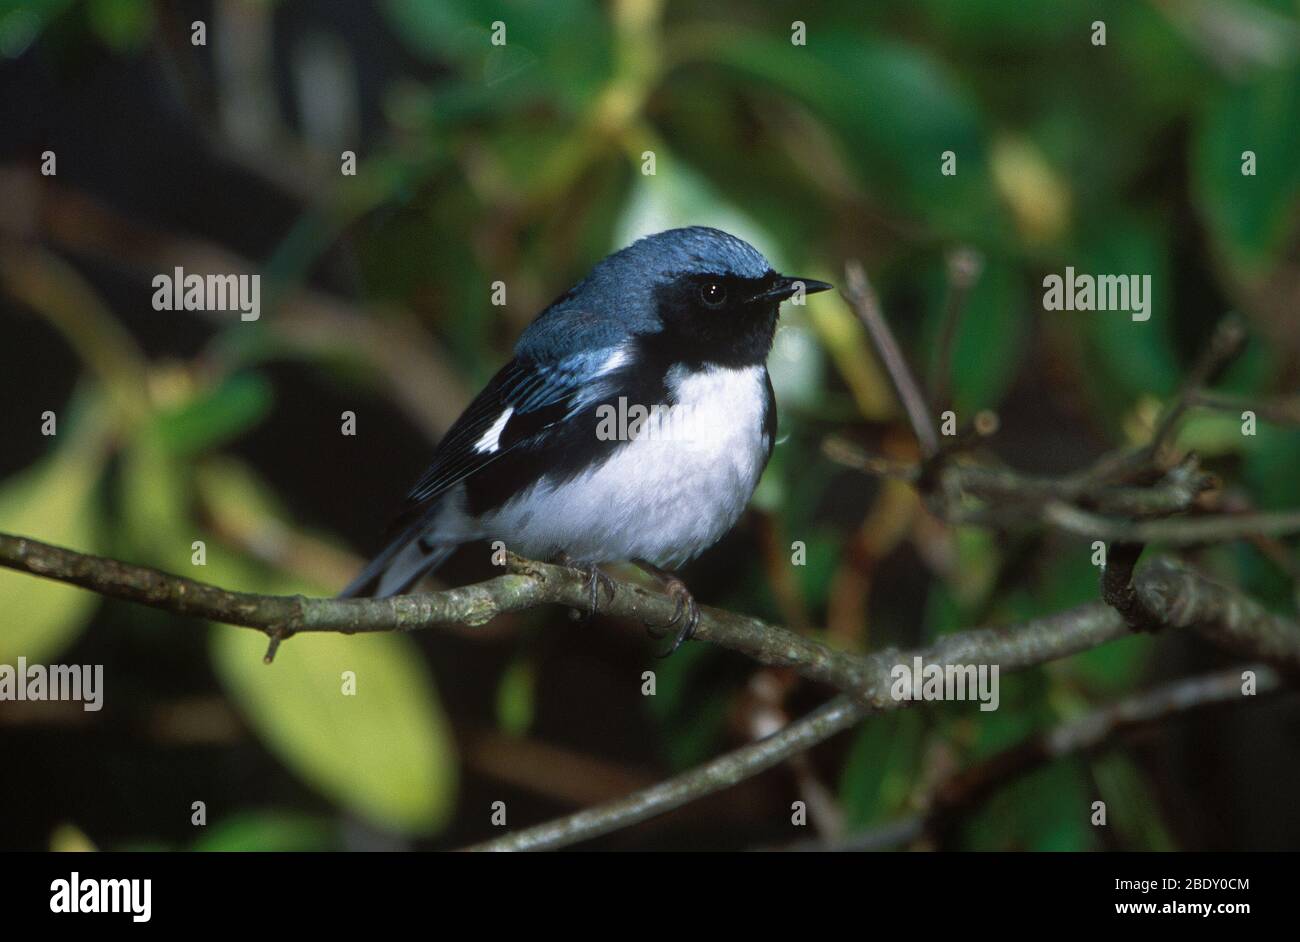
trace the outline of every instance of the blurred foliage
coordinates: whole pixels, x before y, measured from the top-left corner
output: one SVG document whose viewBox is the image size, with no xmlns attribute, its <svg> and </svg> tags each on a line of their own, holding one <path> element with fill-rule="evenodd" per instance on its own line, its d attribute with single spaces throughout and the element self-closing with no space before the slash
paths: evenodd
<svg viewBox="0 0 1300 942">
<path fill-rule="evenodd" d="M 65 429 L 62 445 L 43 461 L 6 482 L 0 492 L 0 527 L 7 532 L 23 534 L 41 533 L 48 541 L 87 552 L 95 552 L 100 536 L 99 504 L 93 499 L 95 487 L 102 473 L 107 450 L 104 431 L 84 404 Z M 0 663 L 14 664 L 21 655 L 34 664 L 54 656 L 71 644 L 96 609 L 99 600 L 87 593 L 71 592 L 56 583 L 27 577 L 7 570 L 0 573 L 0 596 L 4 601 L 5 630 L 0 637 Z"/>
<path fill-rule="evenodd" d="M 682 224 L 716 225 L 749 239 L 782 269 L 838 282 L 844 258 L 862 257 L 921 375 L 932 369 L 946 324 L 948 251 L 964 244 L 985 261 L 952 340 L 951 404 L 963 421 L 979 408 L 999 409 L 1011 464 L 1062 471 L 1115 444 L 1141 440 L 1218 316 L 1234 308 L 1250 319 L 1256 340 L 1224 384 L 1243 396 L 1294 393 L 1300 357 L 1300 34 L 1293 0 L 1017 4 L 994 0 L 689 4 L 656 0 L 382 0 L 367 14 L 386 51 L 345 41 L 320 82 L 292 52 L 278 69 L 228 56 L 215 30 L 199 52 L 185 41 L 189 12 L 139 0 L 0 4 L 0 58 L 61 68 L 79 59 L 125 73 L 151 62 L 153 83 L 189 82 L 175 57 L 197 55 L 204 96 L 166 84 L 167 101 L 215 103 L 191 117 L 235 164 L 295 199 L 294 216 L 265 250 L 242 249 L 264 278 L 262 321 L 218 326 L 198 353 L 145 356 L 118 321 L 148 302 L 144 283 L 129 306 L 106 300 L 101 284 L 41 255 L 0 266 L 6 294 L 54 327 L 82 361 L 86 377 L 40 459 L 0 482 L 0 529 L 189 573 L 195 539 L 206 543 L 205 581 L 253 591 L 329 593 L 356 565 L 328 517 L 296 521 L 270 483 L 282 470 L 231 457 L 288 403 L 274 368 L 296 360 L 332 387 L 384 397 L 419 426 L 408 400 L 451 398 L 449 371 L 469 391 L 497 369 L 526 321 L 605 253 L 647 232 Z M 830 643 L 858 648 L 913 643 L 967 626 L 1042 615 L 1096 597 L 1096 575 L 1083 546 L 1052 541 L 1020 546 L 968 528 L 939 533 L 902 488 L 876 486 L 831 466 L 819 453 L 826 432 L 849 432 L 900 458 L 912 454 L 885 381 L 854 315 L 837 295 L 786 308 L 770 365 L 782 413 L 778 448 L 754 502 L 768 549 L 752 525 L 702 562 L 704 599 L 811 630 Z M 342 812 L 391 833 L 436 836 L 452 822 L 463 768 L 432 673 L 455 670 L 408 636 L 295 637 L 267 667 L 259 634 L 212 626 L 207 652 L 218 682 L 246 727 L 285 768 Z M 881 822 L 911 809 L 937 742 L 971 762 L 1142 684 L 1155 673 L 1154 640 L 1143 636 L 1003 681 L 1002 709 L 987 715 L 962 704 L 912 709 L 863 725 L 839 757 L 837 794 L 850 828 Z M 1095 848 L 1084 809 L 1100 787 L 1124 848 L 1177 846 L 1141 764 L 1118 755 L 1055 763 L 996 795 L 962 830 L 966 847 Z M 681 769 L 731 744 L 751 667 L 697 644 L 656 668 L 657 694 L 644 700 L 645 762 Z M 1232 493 L 1269 509 L 1296 505 L 1300 432 L 1273 426 L 1243 438 L 1236 416 L 1194 411 L 1179 439 L 1223 474 Z M 100 606 L 94 595 L 0 571 L 0 661 L 54 659 L 74 645 Z M 479 716 L 517 740 L 554 734 L 545 703 L 558 685 L 537 633 L 510 631 Z M 336 820 L 256 804 L 212 826 L 194 849 L 342 847 Z M 1153 316 L 1041 311 L 1043 274 L 1076 270 L 1151 275 Z M 1232 547 L 1200 561 L 1280 608 L 1295 609 L 1295 576 L 1251 547 Z M 319 31 L 294 3 L 195 5 L 195 15 L 253 31 Z M 356 176 L 338 175 L 338 143 L 302 116 L 311 109 L 369 126 Z M 301 292 L 341 283 L 321 271 L 346 271 L 347 302 L 302 307 Z M 314 453 L 304 432 L 298 473 L 327 474 L 343 452 Z M 360 104 L 312 96 L 353 82 L 368 76 Z M 783 580 L 790 540 L 805 543 L 807 564 Z M 491 282 L 509 282 L 507 308 L 488 305 Z M 235 140 L 268 111 L 274 132 Z M 510 623 L 530 628 L 558 620 L 536 612 Z M 93 843 L 69 824 L 59 844 Z M 341 695 L 342 672 L 355 672 L 356 696 Z M 1107 26 L 1105 47 L 1089 42 L 1096 20 Z M 790 42 L 793 22 L 805 23 L 807 45 Z M 943 152 L 955 154 L 956 176 L 940 173 Z M 491 43 L 495 20 L 506 23 L 507 44 Z M 236 220 L 252 206 L 210 206 Z M 1257 174 L 1242 175 L 1244 151 L 1255 153 Z"/>
<path fill-rule="evenodd" d="M 445 821 L 454 789 L 454 755 L 432 684 L 419 666 L 411 640 L 397 635 L 372 635 L 361 639 L 327 633 L 286 646 L 270 671 L 260 661 L 266 642 L 253 633 L 217 629 L 212 636 L 212 653 L 216 670 L 250 724 L 283 759 L 338 802 L 382 826 L 421 834 L 435 830 Z M 343 693 L 350 683 L 356 692 Z"/>
</svg>

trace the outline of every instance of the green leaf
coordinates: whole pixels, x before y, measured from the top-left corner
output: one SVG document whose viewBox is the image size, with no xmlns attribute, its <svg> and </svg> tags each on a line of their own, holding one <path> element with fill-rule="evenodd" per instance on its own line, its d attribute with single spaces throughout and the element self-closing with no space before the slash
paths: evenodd
<svg viewBox="0 0 1300 942">
<path fill-rule="evenodd" d="M 456 763 L 452 740 L 431 679 L 421 665 L 419 650 L 411 639 L 391 634 L 349 636 L 325 633 L 297 636 L 282 646 L 271 666 L 263 663 L 267 640 L 256 632 L 216 626 L 210 640 L 215 670 L 236 706 L 271 751 L 304 780 L 347 809 L 378 826 L 400 832 L 427 834 L 437 831 L 448 819 L 456 791 Z M 355 694 L 344 693 L 345 671 L 355 678 Z"/>
<path fill-rule="evenodd" d="M 971 704 L 960 704 L 968 714 L 963 717 L 960 713 L 953 718 L 955 722 L 974 720 L 977 724 L 969 744 L 969 756 L 971 760 L 984 759 L 1002 750 L 1013 747 L 1034 733 L 1036 727 L 1055 721 L 1055 715 L 1045 704 L 1049 682 L 1043 670 L 1038 670 L 1000 675 L 999 710 L 971 712 Z"/>
<path fill-rule="evenodd" d="M 1300 67 L 1293 65 L 1288 69 L 1265 72 L 1255 81 L 1228 89 L 1207 111 L 1195 141 L 1193 159 L 1195 197 L 1213 235 L 1230 262 L 1247 277 L 1264 275 L 1278 260 L 1279 254 L 1296 231 L 1300 198 Z M 1255 154 L 1255 175 L 1242 175 L 1244 151 Z"/>
<path fill-rule="evenodd" d="M 71 822 L 64 822 L 56 826 L 50 837 L 49 844 L 49 851 L 56 853 L 93 852 L 98 849 L 93 841 L 78 826 Z"/>
<path fill-rule="evenodd" d="M 327 821 L 295 813 L 272 811 L 241 812 L 223 821 L 209 825 L 203 835 L 194 841 L 191 850 L 202 852 L 294 852 L 340 849 L 334 826 Z"/>
<path fill-rule="evenodd" d="M 920 4 L 930 29 L 946 34 L 969 45 L 989 43 L 1003 49 L 1011 41 L 1034 49 L 1034 43 L 1046 40 L 1056 43 L 1067 43 L 1074 37 L 1087 34 L 1089 19 L 1086 8 L 1064 5 L 1037 4 L 1009 5 L 1003 0 L 923 0 Z"/>
<path fill-rule="evenodd" d="M 796 577 L 803 599 L 820 600 L 829 598 L 843 550 L 844 535 L 823 524 L 810 523 L 808 527 L 799 531 L 803 536 L 806 557 L 804 563 L 796 568 Z M 793 477 L 801 476 L 796 472 Z"/>
<path fill-rule="evenodd" d="M 498 724 L 502 731 L 510 735 L 522 736 L 531 728 L 534 716 L 536 673 L 535 667 L 530 661 L 521 658 L 513 662 L 504 673 L 499 684 L 497 694 L 497 712 Z"/>
<path fill-rule="evenodd" d="M 1173 342 L 1173 285 L 1168 263 L 1165 234 L 1133 219 L 1116 218 L 1084 240 L 1080 262 L 1074 265 L 1077 274 L 1150 275 L 1149 320 L 1135 322 L 1129 313 L 1114 311 L 1049 311 L 1042 315 L 1063 320 L 1080 331 L 1087 343 L 1087 367 L 1093 380 L 1086 389 L 1103 400 L 1103 404 L 1115 413 L 1127 409 L 1133 399 L 1144 394 L 1167 395 L 1177 387 L 1180 373 Z M 1054 273 L 1064 276 L 1063 268 Z"/>
<path fill-rule="evenodd" d="M 655 149 L 655 174 L 638 175 L 623 210 L 614 234 L 614 247 L 622 247 L 643 236 L 670 228 L 693 225 L 711 226 L 734 234 L 751 243 L 777 267 L 784 267 L 787 263 L 775 238 L 748 213 L 727 201 L 698 170 L 677 158 L 672 152 L 661 147 Z"/>
<path fill-rule="evenodd" d="M 1101 797 L 1107 804 L 1108 823 L 1119 832 L 1127 849 L 1147 851 L 1168 851 L 1177 849 L 1174 839 L 1164 822 L 1159 801 L 1146 777 L 1128 757 L 1118 752 L 1112 752 L 1092 760 L 1093 773 L 1100 788 Z"/>
<path fill-rule="evenodd" d="M 1202 459 L 1251 451 L 1255 442 L 1251 437 L 1242 435 L 1243 421 L 1238 414 L 1206 410 L 1202 412 L 1190 414 L 1177 431 L 1176 438 L 1178 448 L 1196 452 Z"/>
<path fill-rule="evenodd" d="M 41 0 L 41 2 L 8 2 L 0 5 L 0 58 L 15 59 L 24 53 L 48 27 L 72 5 L 72 0 Z"/>
<path fill-rule="evenodd" d="M 267 641 L 260 633 L 216 625 L 209 640 L 214 667 L 232 700 L 265 745 L 299 777 L 344 807 L 381 827 L 405 833 L 433 833 L 445 822 L 455 795 L 456 761 L 452 739 L 436 691 L 414 639 L 396 634 L 347 635 L 309 632 L 284 643 L 271 666 L 262 663 Z M 237 531 L 253 520 L 276 521 L 282 517 L 274 496 L 251 471 L 235 461 L 214 459 L 205 464 L 198 482 L 207 498 Z M 319 595 L 318 587 L 270 573 L 214 540 L 208 547 L 208 568 L 202 575 L 220 585 L 265 593 Z M 345 687 L 345 671 L 355 678 L 355 687 Z"/>
<path fill-rule="evenodd" d="M 1090 825 L 1091 803 L 1096 797 L 1086 780 L 1081 762 L 1076 760 L 1056 762 L 1002 788 L 971 816 L 964 831 L 969 846 L 984 849 L 1053 851 L 1093 850 L 1096 842 L 1095 829 Z"/>
<path fill-rule="evenodd" d="M 655 663 L 655 695 L 642 698 L 646 712 L 662 732 L 662 744 L 670 768 L 679 770 L 698 764 L 717 752 L 725 736 L 735 691 L 733 686 L 702 682 L 702 675 L 708 671 L 712 652 L 704 645 L 687 644 L 674 655 Z"/>
<path fill-rule="evenodd" d="M 91 0 L 86 9 L 89 23 L 104 42 L 118 52 L 133 52 L 140 49 L 148 42 L 153 30 L 153 13 L 151 4 L 145 0 Z"/>
<path fill-rule="evenodd" d="M 1082 678 L 1090 690 L 1116 696 L 1131 690 L 1144 674 L 1156 645 L 1154 637 L 1144 635 L 1133 635 L 1081 652 L 1068 660 L 1068 667 Z"/>
<path fill-rule="evenodd" d="M 182 460 L 161 444 L 156 426 L 146 424 L 122 450 L 116 484 L 122 519 L 114 534 L 114 551 L 173 572 L 192 574 L 192 541 L 205 536 L 192 520 L 190 510 L 190 483 L 188 469 Z M 217 577 L 199 570 L 194 576 L 211 582 Z"/>
<path fill-rule="evenodd" d="M 216 387 L 205 391 L 179 408 L 159 415 L 156 420 L 157 441 L 173 453 L 186 454 L 213 447 L 244 432 L 265 416 L 272 406 L 272 391 L 270 383 L 261 375 L 253 373 L 239 373 L 228 377 Z"/>
<path fill-rule="evenodd" d="M 1004 220 L 989 180 L 985 135 L 976 103 L 937 60 L 913 45 L 859 35 L 821 35 L 806 47 L 754 34 L 711 43 L 707 56 L 773 86 L 803 102 L 840 136 L 846 157 L 856 165 L 865 186 L 883 201 L 909 211 L 925 214 L 930 224 L 949 228 L 951 234 L 987 239 Z M 949 149 L 957 155 L 958 173 L 950 177 L 940 173 L 941 154 Z"/>
<path fill-rule="evenodd" d="M 94 488 L 102 473 L 106 454 L 102 418 L 97 413 L 78 416 L 75 427 L 59 431 L 59 437 L 68 436 L 51 455 L 34 466 L 0 484 L 0 530 L 83 552 L 94 552 L 101 528 L 98 505 L 92 498 Z M 99 596 L 81 589 L 20 572 L 0 570 L 0 605 L 4 613 L 4 627 L 0 634 L 0 663 L 15 663 L 19 655 L 34 663 L 52 656 L 66 648 L 81 632 L 99 605 Z"/>
<path fill-rule="evenodd" d="M 383 7 L 396 34 L 415 52 L 441 63 L 454 65 L 469 81 L 480 82 L 495 94 L 506 87 L 553 95 L 577 109 L 594 97 L 613 69 L 608 23 L 592 0 L 549 0 L 545 4 L 518 0 L 387 0 Z M 495 45 L 491 42 L 494 21 L 506 24 L 505 45 Z"/>
<path fill-rule="evenodd" d="M 860 829 L 901 812 L 906 804 L 910 785 L 914 780 L 918 768 L 924 723 L 921 711 L 910 709 L 876 717 L 863 725 L 855 738 L 839 781 L 839 797 L 849 831 Z"/>
<path fill-rule="evenodd" d="M 996 407 L 1016 379 L 1030 331 L 1026 300 L 1014 269 L 1005 263 L 995 261 L 987 264 L 966 300 L 953 342 L 951 387 L 954 407 L 960 424 L 967 422 L 979 409 Z M 925 349 L 938 351 L 948 303 L 947 281 L 942 268 L 935 268 L 928 280 L 929 298 L 925 328 Z"/>
<path fill-rule="evenodd" d="M 1260 422 L 1255 437 L 1246 448 L 1247 458 L 1244 470 L 1245 483 L 1258 506 L 1265 510 L 1282 510 L 1294 508 L 1296 504 L 1296 469 L 1300 464 L 1300 430 L 1267 425 Z"/>
</svg>

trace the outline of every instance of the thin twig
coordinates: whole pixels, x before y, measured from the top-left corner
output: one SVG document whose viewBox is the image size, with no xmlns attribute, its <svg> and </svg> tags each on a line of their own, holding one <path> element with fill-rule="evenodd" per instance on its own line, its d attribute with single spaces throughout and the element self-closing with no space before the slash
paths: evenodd
<svg viewBox="0 0 1300 942">
<path fill-rule="evenodd" d="M 1268 513 L 1217 514 L 1199 517 L 1138 521 L 1100 516 L 1060 502 L 1048 502 L 1043 511 L 1044 520 L 1054 526 L 1079 535 L 1109 542 L 1154 543 L 1182 547 L 1262 536 L 1279 536 L 1300 533 L 1300 511 Z"/>
<path fill-rule="evenodd" d="M 1238 354 L 1244 345 L 1246 334 L 1242 321 L 1233 314 L 1220 320 L 1210 341 L 1185 379 L 1176 398 L 1166 407 L 1157 423 L 1149 443 L 1138 448 L 1105 456 L 1081 476 L 1091 483 L 1121 479 L 1153 464 L 1158 457 L 1161 449 L 1174 432 L 1179 421 L 1196 400 Z"/>
<path fill-rule="evenodd" d="M 792 848 L 846 851 L 882 850 L 910 843 L 924 836 L 939 842 L 958 821 L 962 820 L 998 790 L 1038 768 L 1068 756 L 1096 752 L 1119 743 L 1130 734 L 1164 720 L 1215 705 L 1244 701 L 1246 672 L 1254 673 L 1254 695 L 1272 694 L 1283 688 L 1278 674 L 1265 665 L 1247 665 L 1202 676 L 1177 680 L 1097 709 L 1000 752 L 948 778 L 933 791 L 927 811 L 892 820 L 829 845 L 812 842 Z"/>
<path fill-rule="evenodd" d="M 1145 448 L 1146 458 L 1151 459 L 1173 432 L 1179 420 L 1200 393 L 1210 385 L 1237 355 L 1245 344 L 1246 334 L 1244 325 L 1238 316 L 1227 316 L 1218 324 L 1210 341 L 1185 379 L 1178 396 L 1165 411 L 1157 424 L 1151 440 Z"/>
<path fill-rule="evenodd" d="M 1300 396 L 1294 396 L 1255 400 L 1243 397 L 1206 391 L 1201 391 L 1193 397 L 1193 405 L 1239 415 L 1251 411 L 1259 419 L 1279 425 L 1300 425 Z"/>
<path fill-rule="evenodd" d="M 843 295 L 864 325 L 888 374 L 915 434 L 924 458 L 931 458 L 938 450 L 937 434 L 925 397 L 883 315 L 878 300 L 862 265 L 854 260 L 846 264 L 846 281 Z"/>
<path fill-rule="evenodd" d="M 895 478 L 908 481 L 916 481 L 920 474 L 920 467 L 912 463 L 902 462 L 884 457 L 868 454 L 855 444 L 839 437 L 833 436 L 824 440 L 822 447 L 823 454 L 835 463 L 876 476 Z"/>
<path fill-rule="evenodd" d="M 970 292 L 983 270 L 983 256 L 971 247 L 959 247 L 950 253 L 946 260 L 948 290 L 938 348 L 938 352 L 930 378 L 930 402 L 938 408 L 948 401 L 952 378 L 952 359 L 956 336 Z"/>
<path fill-rule="evenodd" d="M 703 765 L 629 796 L 466 848 L 472 851 L 509 851 L 554 849 L 574 844 L 635 824 L 736 784 L 778 764 L 784 760 L 854 725 L 872 711 L 846 697 L 838 697 L 802 719 L 788 725 L 773 735 L 723 755 Z"/>
<path fill-rule="evenodd" d="M 926 468 L 936 475 L 943 486 L 929 490 L 958 497 L 964 495 L 979 499 L 986 505 L 976 511 L 940 502 L 934 509 L 952 523 L 995 522 L 1001 524 L 1028 523 L 1058 525 L 1054 519 L 1047 519 L 1044 508 L 1054 501 L 1105 514 L 1129 516 L 1161 516 L 1190 509 L 1201 494 L 1215 486 L 1214 476 L 1201 472 L 1193 456 L 1173 468 L 1158 481 L 1142 486 L 1127 486 L 1088 481 L 1078 476 L 1048 477 L 1022 473 L 1006 467 L 942 461 L 936 469 L 933 461 Z M 852 443 L 833 435 L 823 442 L 823 453 L 836 463 L 876 476 L 920 482 L 924 476 L 922 467 L 868 454 Z M 990 417 L 984 427 L 973 425 L 966 441 L 956 438 L 957 447 L 942 446 L 935 459 L 951 457 L 958 451 L 990 433 L 996 422 Z"/>
</svg>

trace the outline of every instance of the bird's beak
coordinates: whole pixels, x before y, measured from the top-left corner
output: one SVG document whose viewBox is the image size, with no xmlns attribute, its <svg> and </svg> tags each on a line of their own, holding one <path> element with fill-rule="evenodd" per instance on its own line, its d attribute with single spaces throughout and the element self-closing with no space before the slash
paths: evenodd
<svg viewBox="0 0 1300 942">
<path fill-rule="evenodd" d="M 775 283 L 769 288 L 751 299 L 753 301 L 781 301 L 791 297 L 799 291 L 801 285 L 804 295 L 816 293 L 832 289 L 833 285 L 818 280 L 786 276 L 779 276 Z"/>
</svg>

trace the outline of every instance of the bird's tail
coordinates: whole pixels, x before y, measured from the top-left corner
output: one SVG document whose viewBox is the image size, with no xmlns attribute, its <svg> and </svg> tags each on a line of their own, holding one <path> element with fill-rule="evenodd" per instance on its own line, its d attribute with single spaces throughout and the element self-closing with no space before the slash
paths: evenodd
<svg viewBox="0 0 1300 942">
<path fill-rule="evenodd" d="M 404 530 L 383 549 L 340 594 L 341 598 L 364 596 L 381 598 L 402 593 L 422 577 L 440 566 L 454 551 L 458 544 L 432 542 L 427 539 L 424 525 L 415 525 Z"/>
</svg>

